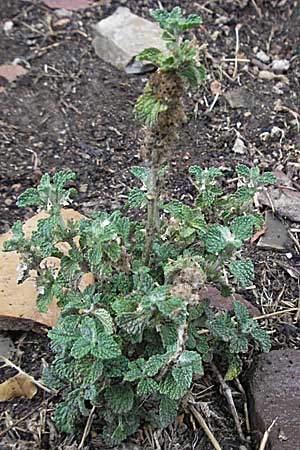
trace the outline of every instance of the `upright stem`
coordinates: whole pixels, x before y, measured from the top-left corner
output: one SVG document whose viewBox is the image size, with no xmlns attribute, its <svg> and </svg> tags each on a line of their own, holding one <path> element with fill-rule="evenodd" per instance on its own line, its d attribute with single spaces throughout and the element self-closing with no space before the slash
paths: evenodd
<svg viewBox="0 0 300 450">
<path fill-rule="evenodd" d="M 158 204 L 159 194 L 159 178 L 158 174 L 159 170 L 158 163 L 158 154 L 157 150 L 153 149 L 151 156 L 150 170 L 149 181 L 150 189 L 148 193 L 148 204 L 147 217 L 146 234 L 146 238 L 143 256 L 143 260 L 144 264 L 148 266 L 150 262 L 150 256 L 154 238 L 155 232 L 157 230 L 157 226 L 159 218 Z"/>
</svg>

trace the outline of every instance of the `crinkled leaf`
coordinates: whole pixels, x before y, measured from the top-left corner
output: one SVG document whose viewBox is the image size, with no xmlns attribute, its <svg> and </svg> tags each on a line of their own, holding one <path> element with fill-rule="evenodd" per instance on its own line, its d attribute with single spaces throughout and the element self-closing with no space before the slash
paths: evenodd
<svg viewBox="0 0 300 450">
<path fill-rule="evenodd" d="M 142 396 L 151 394 L 158 390 L 158 383 L 154 380 L 150 378 L 147 378 L 140 381 L 137 386 L 137 395 Z"/>
<path fill-rule="evenodd" d="M 162 429 L 166 427 L 175 421 L 177 414 L 177 410 L 178 406 L 177 401 L 171 399 L 167 397 L 163 397 L 160 403 L 159 410 L 159 418 Z"/>
<path fill-rule="evenodd" d="M 105 391 L 104 395 L 108 406 L 115 414 L 121 414 L 126 413 L 132 409 L 134 400 L 134 393 L 132 387 L 128 384 L 119 384 L 113 385 L 108 387 Z"/>
<path fill-rule="evenodd" d="M 253 281 L 254 277 L 254 268 L 253 264 L 251 260 L 232 260 L 229 265 L 229 269 L 231 273 L 237 280 L 242 288 L 245 288 L 251 285 Z"/>
</svg>

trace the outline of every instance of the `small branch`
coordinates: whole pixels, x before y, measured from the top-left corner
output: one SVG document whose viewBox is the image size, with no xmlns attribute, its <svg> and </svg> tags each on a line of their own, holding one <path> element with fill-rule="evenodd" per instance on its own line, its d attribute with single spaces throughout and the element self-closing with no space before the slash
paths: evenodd
<svg viewBox="0 0 300 450">
<path fill-rule="evenodd" d="M 224 380 L 221 374 L 218 369 L 213 362 L 212 364 L 211 362 L 211 366 L 219 382 L 220 383 L 226 399 L 227 401 L 237 429 L 239 436 L 242 441 L 245 441 L 245 438 L 242 429 L 241 425 L 235 405 L 233 400 L 232 393 L 230 388 Z"/>
<path fill-rule="evenodd" d="M 78 448 L 78 450 L 82 449 L 84 445 L 84 443 L 88 434 L 89 434 L 90 429 L 93 419 L 93 414 L 96 408 L 94 405 L 90 411 L 89 416 L 86 423 L 82 438 Z"/>
<path fill-rule="evenodd" d="M 190 407 L 191 412 L 197 420 L 200 425 L 206 434 L 208 438 L 213 446 L 215 450 L 222 450 L 222 447 L 221 449 L 220 445 L 212 433 L 208 426 L 203 417 L 197 409 L 192 405 Z"/>
<path fill-rule="evenodd" d="M 2 368 L 6 366 L 12 367 L 13 368 L 23 375 L 30 379 L 30 381 L 41 389 L 45 391 L 50 394 L 56 394 L 57 392 L 56 390 L 47 388 L 44 384 L 36 380 L 30 375 L 29 375 L 25 372 L 19 367 L 17 366 L 12 362 L 6 358 L 4 356 L 0 355 L 0 359 L 4 361 L 4 365 L 1 366 Z"/>
<path fill-rule="evenodd" d="M 238 69 L 238 60 L 239 44 L 240 46 L 239 39 L 239 31 L 242 26 L 241 24 L 237 24 L 235 28 L 236 40 L 235 57 L 234 71 L 232 77 L 234 81 L 237 75 Z"/>
<path fill-rule="evenodd" d="M 1 438 L 9 431 L 14 428 L 19 424 L 26 420 L 27 418 L 31 416 L 45 405 L 50 401 L 57 395 L 55 394 L 43 401 L 35 408 L 19 419 L 18 419 L 10 425 L 7 428 L 0 432 L 0 438 Z"/>
<path fill-rule="evenodd" d="M 183 351 L 184 347 L 185 336 L 187 327 L 186 321 L 184 324 L 179 326 L 178 331 L 177 337 L 176 350 L 170 356 L 167 362 L 163 365 L 157 378 L 159 381 L 163 378 L 167 371 L 170 365 L 177 360 Z"/>
<path fill-rule="evenodd" d="M 277 420 L 277 416 L 265 432 L 259 447 L 259 450 L 265 450 L 267 443 L 271 430 L 275 424 Z"/>
</svg>

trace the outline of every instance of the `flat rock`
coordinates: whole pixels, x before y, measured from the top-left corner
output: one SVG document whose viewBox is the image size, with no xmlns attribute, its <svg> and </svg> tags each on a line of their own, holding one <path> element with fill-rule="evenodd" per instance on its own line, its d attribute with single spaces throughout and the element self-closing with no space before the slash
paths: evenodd
<svg viewBox="0 0 300 450">
<path fill-rule="evenodd" d="M 15 352 L 15 348 L 13 343 L 11 339 L 8 335 L 5 334 L 0 332 L 0 355 L 10 359 L 14 352 Z"/>
<path fill-rule="evenodd" d="M 229 106 L 233 109 L 247 108 L 251 108 L 252 101 L 250 93 L 244 88 L 237 88 L 229 90 L 223 95 L 229 104 Z"/>
<path fill-rule="evenodd" d="M 222 296 L 220 291 L 216 287 L 209 285 L 204 286 L 199 292 L 198 296 L 198 300 L 201 301 L 208 299 L 210 300 L 210 305 L 218 310 L 225 311 L 233 311 L 233 306 L 232 301 L 237 300 L 241 302 L 247 309 L 250 316 L 260 316 L 260 311 L 257 307 L 253 305 L 241 295 L 236 293 L 226 297 Z"/>
<path fill-rule="evenodd" d="M 260 202 L 264 205 L 272 207 L 279 216 L 288 218 L 293 221 L 300 222 L 300 192 L 292 189 L 285 188 L 275 186 L 268 188 L 268 195 L 264 192 L 259 193 L 258 197 Z"/>
<path fill-rule="evenodd" d="M 20 262 L 20 258 L 17 252 L 3 252 L 3 242 L 7 240 L 11 237 L 11 231 L 0 236 L 0 329 L 12 330 L 26 330 L 35 328 L 35 323 L 44 326 L 50 327 L 54 326 L 59 316 L 59 310 L 54 301 L 50 306 L 47 313 L 43 313 L 39 312 L 36 306 L 36 300 L 37 294 L 34 277 L 36 273 L 32 272 L 30 277 L 21 284 L 17 284 L 17 267 Z M 38 220 L 48 216 L 44 213 L 39 213 L 26 221 L 23 228 L 25 236 L 29 237 L 32 231 L 36 228 Z M 62 213 L 64 220 L 72 219 L 77 220 L 83 215 L 71 209 L 65 209 Z"/>
<path fill-rule="evenodd" d="M 267 450 L 300 450 L 300 431 L 299 422 L 300 400 L 300 351 L 293 349 L 285 349 L 283 350 L 274 350 L 267 354 L 262 354 L 258 356 L 249 383 L 249 409 L 252 428 L 254 432 L 255 440 L 259 443 L 264 433 L 276 418 L 277 419 L 270 433 Z"/>
<path fill-rule="evenodd" d="M 288 235 L 288 231 L 285 226 L 280 220 L 273 216 L 271 210 L 266 212 L 265 222 L 266 232 L 263 234 L 258 243 L 258 247 L 268 249 L 282 250 L 286 250 L 290 245 L 290 239 Z"/>
<path fill-rule="evenodd" d="M 96 53 L 100 58 L 121 70 L 126 70 L 130 73 L 143 73 L 153 69 L 153 65 L 135 62 L 135 56 L 147 47 L 155 47 L 165 51 L 166 47 L 164 42 L 161 37 L 162 32 L 158 25 L 134 14 L 126 7 L 119 7 L 112 15 L 100 21 L 94 26 L 95 34 L 93 45 Z"/>
</svg>

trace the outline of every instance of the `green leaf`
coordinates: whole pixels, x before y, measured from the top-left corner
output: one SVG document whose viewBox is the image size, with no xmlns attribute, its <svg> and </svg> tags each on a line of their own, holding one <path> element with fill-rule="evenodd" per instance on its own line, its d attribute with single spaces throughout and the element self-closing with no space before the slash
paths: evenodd
<svg viewBox="0 0 300 450">
<path fill-rule="evenodd" d="M 253 281 L 254 277 L 254 269 L 253 264 L 251 260 L 232 260 L 229 265 L 229 269 L 231 273 L 238 281 L 242 288 L 245 288 L 251 285 Z"/>
<path fill-rule="evenodd" d="M 134 187 L 129 193 L 128 198 L 128 204 L 130 208 L 140 208 L 146 205 L 147 203 L 147 197 L 145 192 L 141 191 L 138 187 Z"/>
<path fill-rule="evenodd" d="M 153 393 L 157 391 L 159 386 L 158 387 L 158 383 L 154 380 L 150 378 L 147 378 L 140 381 L 137 386 L 137 395 L 139 396 L 148 395 Z"/>
<path fill-rule="evenodd" d="M 231 223 L 230 225 L 230 229 L 231 231 L 234 235 L 236 239 L 244 240 L 249 239 L 250 239 L 253 234 L 253 229 L 256 222 L 256 218 L 255 217 L 251 215 L 246 215 L 248 216 L 243 216 L 234 218 Z"/>
<path fill-rule="evenodd" d="M 134 393 L 132 387 L 128 384 L 114 385 L 110 386 L 106 389 L 104 394 L 107 405 L 112 411 L 113 413 L 117 414 L 121 414 L 129 412 L 132 409 L 134 401 Z"/>
<path fill-rule="evenodd" d="M 171 399 L 175 400 L 179 399 L 183 396 L 186 391 L 186 389 L 182 384 L 178 384 L 175 380 L 171 373 L 168 373 L 165 377 L 160 383 L 159 388 L 160 393 L 165 395 Z M 186 384 L 183 385 L 186 386 Z"/>
<path fill-rule="evenodd" d="M 120 259 L 121 249 L 118 243 L 116 242 L 112 242 L 104 247 L 104 250 L 107 255 L 113 262 L 117 262 Z"/>
<path fill-rule="evenodd" d="M 191 367 L 193 373 L 202 374 L 203 372 L 201 357 L 198 352 L 184 350 L 181 354 L 178 360 L 178 365 L 181 367 Z"/>
<path fill-rule="evenodd" d="M 36 188 L 28 188 L 19 196 L 17 201 L 16 203 L 18 207 L 34 206 L 35 205 L 39 206 L 41 203 L 40 197 Z"/>
<path fill-rule="evenodd" d="M 163 53 L 159 49 L 152 47 L 151 48 L 147 48 L 145 49 L 136 56 L 136 59 L 139 60 L 143 60 L 151 62 L 155 65 L 159 66 L 161 60 L 163 56 Z"/>
<path fill-rule="evenodd" d="M 166 348 L 175 344 L 178 338 L 177 327 L 174 323 L 167 323 L 169 324 L 162 325 L 160 329 L 160 334 L 162 341 L 164 347 Z"/>
<path fill-rule="evenodd" d="M 125 381 L 129 381 L 131 382 L 139 380 L 143 378 L 145 367 L 145 360 L 142 358 L 140 358 L 135 361 L 133 361 L 129 362 L 128 367 L 128 371 L 125 373 L 124 378 Z"/>
<path fill-rule="evenodd" d="M 174 422 L 177 416 L 177 411 L 178 405 L 176 400 L 173 400 L 167 397 L 163 397 L 160 403 L 159 410 L 159 418 L 162 429 L 163 428 L 167 427 L 169 425 Z"/>
<path fill-rule="evenodd" d="M 259 182 L 265 184 L 269 185 L 273 185 L 276 184 L 277 180 L 273 173 L 271 172 L 265 172 L 264 174 L 259 177 Z"/>
<path fill-rule="evenodd" d="M 223 341 L 228 342 L 231 338 L 232 336 L 236 334 L 236 332 L 233 324 L 229 315 L 225 312 L 223 313 L 219 313 L 215 319 L 210 320 L 206 322 L 206 325 L 209 329 L 212 335 L 223 340 Z"/>
<path fill-rule="evenodd" d="M 242 330 L 243 330 L 243 327 L 245 327 L 249 321 L 249 313 L 247 309 L 241 302 L 237 300 L 233 300 L 232 302 L 235 315 L 238 322 Z"/>
<path fill-rule="evenodd" d="M 160 370 L 166 362 L 167 360 L 167 356 L 165 355 L 152 355 L 146 363 L 144 372 L 146 376 L 151 377 L 155 376 Z"/>
<path fill-rule="evenodd" d="M 256 327 L 255 326 L 250 332 L 255 341 L 257 341 L 260 345 L 261 350 L 264 352 L 269 352 L 271 348 L 272 345 L 271 340 L 269 336 L 266 331 L 260 328 Z"/>
<path fill-rule="evenodd" d="M 230 344 L 229 349 L 231 353 L 238 353 L 243 352 L 243 353 L 247 352 L 248 348 L 248 340 L 247 336 L 243 335 L 234 334 L 230 339 Z"/>
<path fill-rule="evenodd" d="M 184 323 L 186 316 L 186 306 L 184 302 L 179 298 L 175 297 L 171 297 L 170 299 L 165 300 L 162 302 L 158 302 L 156 306 L 157 306 L 158 310 L 166 317 L 170 319 L 175 323 L 180 324 Z"/>
<path fill-rule="evenodd" d="M 121 355 L 121 350 L 119 344 L 114 340 L 112 336 L 108 335 L 105 333 L 100 333 L 97 337 L 97 343 L 91 350 L 92 354 L 98 358 L 102 360 L 115 358 Z"/>
<path fill-rule="evenodd" d="M 230 381 L 237 377 L 241 373 L 242 369 L 242 362 L 238 355 L 230 355 L 229 361 L 229 365 L 226 373 L 224 377 L 225 382 L 226 381 Z"/>
<path fill-rule="evenodd" d="M 188 390 L 191 385 L 192 381 L 193 370 L 192 365 L 188 365 L 186 366 L 177 366 L 172 369 L 172 376 L 174 379 L 178 387 L 179 387 L 184 391 Z"/>
<path fill-rule="evenodd" d="M 102 308 L 99 308 L 93 311 L 93 315 L 99 320 L 104 329 L 105 333 L 109 335 L 113 334 L 114 329 L 113 320 L 109 312 L 106 310 Z"/>
<path fill-rule="evenodd" d="M 77 339 L 75 343 L 73 345 L 71 350 L 71 354 L 75 359 L 79 359 L 82 358 L 89 353 L 91 349 L 91 345 L 90 341 L 83 337 L 78 339 Z"/>
<path fill-rule="evenodd" d="M 243 164 L 240 164 L 236 165 L 235 169 L 238 174 L 244 177 L 250 178 L 250 174 L 251 172 L 249 167 Z"/>
<path fill-rule="evenodd" d="M 207 250 L 210 253 L 218 253 L 225 249 L 227 246 L 231 245 L 238 248 L 242 245 L 242 242 L 234 236 L 231 232 L 229 228 L 222 225 L 215 224 L 208 227 L 208 231 L 204 239 Z"/>
<path fill-rule="evenodd" d="M 150 169 L 145 167 L 139 166 L 133 166 L 130 170 L 131 173 L 140 180 L 141 180 L 144 185 L 147 186 L 150 173 Z"/>
</svg>

